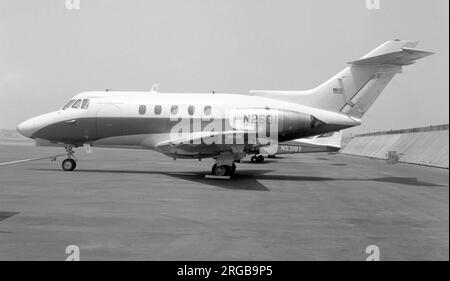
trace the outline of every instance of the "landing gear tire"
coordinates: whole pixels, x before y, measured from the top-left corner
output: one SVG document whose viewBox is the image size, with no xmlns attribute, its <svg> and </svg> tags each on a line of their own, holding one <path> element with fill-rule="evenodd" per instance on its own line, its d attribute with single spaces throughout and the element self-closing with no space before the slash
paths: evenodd
<svg viewBox="0 0 450 281">
<path fill-rule="evenodd" d="M 224 165 L 220 165 L 214 164 L 212 168 L 212 174 L 216 176 L 232 176 L 234 173 L 236 168 L 234 164 L 233 165 L 233 166 Z"/>
<path fill-rule="evenodd" d="M 73 171 L 76 167 L 76 161 L 72 159 L 68 158 L 69 159 L 65 159 L 62 163 L 62 169 L 65 171 Z"/>
<path fill-rule="evenodd" d="M 264 161 L 264 156 L 262 155 L 255 155 L 251 157 L 251 162 L 254 163 L 263 163 Z"/>
<path fill-rule="evenodd" d="M 236 165 L 233 163 L 230 170 L 230 176 L 234 176 L 236 169 Z"/>
</svg>

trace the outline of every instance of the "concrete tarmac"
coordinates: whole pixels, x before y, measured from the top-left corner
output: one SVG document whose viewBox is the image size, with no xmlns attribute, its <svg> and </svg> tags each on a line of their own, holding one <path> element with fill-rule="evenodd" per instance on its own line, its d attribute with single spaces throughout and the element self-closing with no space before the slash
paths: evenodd
<svg viewBox="0 0 450 281">
<path fill-rule="evenodd" d="M 44 160 L 23 164 L 0 167 L 0 260 L 65 260 L 67 245 L 77 245 L 80 249 L 81 260 L 355 260 L 366 260 L 366 246 L 375 245 L 379 247 L 382 260 L 449 260 L 449 170 L 404 164 L 389 165 L 385 161 L 338 154 L 300 154 L 271 159 L 262 164 L 251 164 L 248 158 L 237 166 L 237 175 L 232 181 L 204 179 L 204 174 L 210 172 L 212 160 L 174 160 L 153 151 L 93 148 L 94 154 L 86 154 L 81 148 L 76 154 L 79 161 L 75 172 L 63 172 L 60 167 L 62 158 L 55 162 Z M 61 153 L 61 148 L 39 148 L 26 145 L 0 145 L 0 163 Z"/>
</svg>

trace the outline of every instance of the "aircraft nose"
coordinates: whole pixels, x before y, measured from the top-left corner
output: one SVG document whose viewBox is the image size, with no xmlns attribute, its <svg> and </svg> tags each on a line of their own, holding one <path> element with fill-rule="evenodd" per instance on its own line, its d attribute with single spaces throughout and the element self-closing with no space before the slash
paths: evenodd
<svg viewBox="0 0 450 281">
<path fill-rule="evenodd" d="M 37 124 L 33 118 L 31 119 L 29 119 L 21 123 L 17 126 L 17 131 L 22 135 L 28 138 L 30 138 L 37 129 L 38 128 Z"/>
</svg>

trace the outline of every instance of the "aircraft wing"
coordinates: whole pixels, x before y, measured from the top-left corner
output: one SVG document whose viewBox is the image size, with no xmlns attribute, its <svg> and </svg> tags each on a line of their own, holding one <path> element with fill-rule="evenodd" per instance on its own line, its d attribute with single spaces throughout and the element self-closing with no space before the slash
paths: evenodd
<svg viewBox="0 0 450 281">
<path fill-rule="evenodd" d="M 243 153 L 243 140 L 245 131 L 225 131 L 223 132 L 197 132 L 179 135 L 175 138 L 160 142 L 155 147 L 158 151 L 171 156 L 176 155 L 180 157 L 187 156 L 187 157 L 201 154 L 205 156 L 210 156 L 223 151 L 231 151 L 234 153 Z M 236 143 L 242 143 L 242 147 L 240 148 Z"/>
</svg>

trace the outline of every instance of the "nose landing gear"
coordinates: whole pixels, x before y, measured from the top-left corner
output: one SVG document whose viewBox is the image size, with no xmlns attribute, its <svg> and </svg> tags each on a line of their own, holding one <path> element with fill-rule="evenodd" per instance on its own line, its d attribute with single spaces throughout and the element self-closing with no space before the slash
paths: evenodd
<svg viewBox="0 0 450 281">
<path fill-rule="evenodd" d="M 68 158 L 62 161 L 62 169 L 65 171 L 71 171 L 75 170 L 76 166 L 76 159 L 74 155 L 74 151 L 73 151 L 72 147 L 66 147 L 67 156 Z"/>
</svg>

